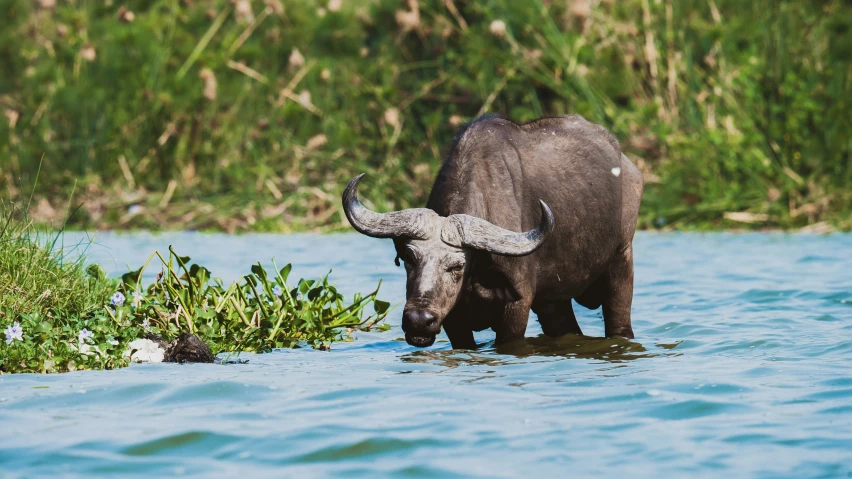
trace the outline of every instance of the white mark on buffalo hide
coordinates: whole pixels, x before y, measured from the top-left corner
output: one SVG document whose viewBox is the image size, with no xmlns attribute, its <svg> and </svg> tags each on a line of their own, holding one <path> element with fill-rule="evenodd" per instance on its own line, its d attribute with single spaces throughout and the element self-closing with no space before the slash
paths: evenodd
<svg viewBox="0 0 852 479">
<path fill-rule="evenodd" d="M 611 169 L 611 173 L 616 177 L 619 177 L 621 172 L 621 168 L 619 167 L 615 167 Z"/>
</svg>

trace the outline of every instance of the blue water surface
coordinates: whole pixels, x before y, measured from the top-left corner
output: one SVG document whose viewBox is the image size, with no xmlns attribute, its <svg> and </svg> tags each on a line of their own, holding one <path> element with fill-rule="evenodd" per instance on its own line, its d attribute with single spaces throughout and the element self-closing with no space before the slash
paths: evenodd
<svg viewBox="0 0 852 479">
<path fill-rule="evenodd" d="M 54 375 L 0 375 L 0 477 L 340 477 L 344 478 L 509 477 L 659 477 L 852 478 L 852 236 L 794 234 L 638 234 L 635 245 L 634 341 L 585 337 L 544 338 L 533 314 L 524 342 L 494 348 L 492 332 L 480 332 L 481 351 L 453 352 L 443 334 L 432 348 L 418 351 L 401 340 L 400 307 L 390 314 L 391 332 L 361 333 L 353 343 L 336 343 L 330 352 L 301 349 L 242 355 L 248 364 L 136 365 L 117 371 L 91 371 Z M 404 271 L 394 266 L 391 242 L 354 235 L 306 235 L 114 234 L 97 234 L 87 253 L 116 276 L 142 263 L 155 248 L 165 252 L 169 245 L 210 267 L 216 275 L 234 281 L 256 261 L 293 262 L 295 276 L 318 277 L 333 269 L 332 277 L 346 294 L 370 290 L 383 278 L 382 297 L 396 304 L 404 299 Z M 575 305 L 580 324 L 587 336 L 603 336 L 601 314 Z M 72 233 L 67 244 L 86 238 Z"/>
</svg>

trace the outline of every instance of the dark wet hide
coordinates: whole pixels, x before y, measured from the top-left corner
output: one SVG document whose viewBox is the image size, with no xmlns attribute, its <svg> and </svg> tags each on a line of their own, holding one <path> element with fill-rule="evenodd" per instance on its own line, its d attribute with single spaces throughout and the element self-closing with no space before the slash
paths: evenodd
<svg viewBox="0 0 852 479">
<path fill-rule="evenodd" d="M 214 357 L 211 350 L 204 342 L 194 335 L 186 333 L 182 333 L 174 340 L 165 347 L 164 362 L 185 363 L 214 363 Z M 155 339 L 149 338 L 163 346 L 164 342 L 160 338 Z"/>
</svg>

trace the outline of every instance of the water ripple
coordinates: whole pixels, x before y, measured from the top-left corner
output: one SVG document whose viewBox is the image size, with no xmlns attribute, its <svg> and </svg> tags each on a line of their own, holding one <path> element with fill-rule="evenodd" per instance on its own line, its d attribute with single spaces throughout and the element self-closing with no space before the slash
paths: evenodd
<svg viewBox="0 0 852 479">
<path fill-rule="evenodd" d="M 638 234 L 635 246 L 636 286 L 633 307 L 635 340 L 604 339 L 600 312 L 573 305 L 586 336 L 545 337 L 532 314 L 526 340 L 495 346 L 492 332 L 476 333 L 482 348 L 476 351 L 452 351 L 443 334 L 433 348 L 418 351 L 401 340 L 399 311 L 393 312 L 388 333 L 360 333 L 357 341 L 336 345 L 332 351 L 290 350 L 241 355 L 249 364 L 133 366 L 123 370 L 47 376 L 34 375 L 0 376 L 0 477 L 339 477 L 343 478 L 518 477 L 748 477 L 753 478 L 852 477 L 852 408 L 852 289 L 852 235 L 708 234 Z M 189 250 L 227 280 L 236 279 L 261 251 L 272 251 L 294 264 L 293 276 L 319 276 L 332 266 L 341 289 L 347 295 L 383 277 L 383 297 L 395 304 L 404 299 L 405 273 L 393 266 L 393 243 L 359 236 L 259 235 L 234 236 L 169 233 L 100 236 L 94 259 L 121 258 L 121 263 L 140 264 L 151 249 Z M 124 272 L 115 262 L 111 274 Z"/>
</svg>

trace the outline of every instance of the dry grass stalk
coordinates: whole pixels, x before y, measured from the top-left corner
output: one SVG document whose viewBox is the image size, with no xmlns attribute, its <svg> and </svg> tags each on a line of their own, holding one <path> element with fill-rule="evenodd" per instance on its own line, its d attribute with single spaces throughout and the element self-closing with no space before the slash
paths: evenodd
<svg viewBox="0 0 852 479">
<path fill-rule="evenodd" d="M 746 223 L 753 223 L 764 222 L 768 221 L 769 217 L 767 214 L 761 213 L 739 212 L 724 212 L 723 215 L 724 218 L 732 221 Z"/>
<path fill-rule="evenodd" d="M 172 179 L 169 182 L 165 193 L 161 199 L 158 205 L 160 209 L 165 209 L 168 205 L 175 191 L 177 184 L 177 180 Z"/>
<path fill-rule="evenodd" d="M 328 140 L 325 134 L 319 134 L 310 138 L 306 143 L 305 148 L 309 150 L 314 150 L 319 148 L 327 144 Z"/>
<path fill-rule="evenodd" d="M 674 117 L 678 117 L 677 97 L 676 82 L 677 84 L 676 57 L 674 41 L 673 22 L 673 9 L 671 0 L 666 0 L 665 10 L 666 14 L 667 57 L 668 77 L 668 97 L 670 114 Z"/>
<path fill-rule="evenodd" d="M 214 101 L 217 96 L 217 83 L 216 78 L 212 70 L 208 68 L 203 68 L 199 74 L 200 80 L 201 78 L 204 84 L 203 89 L 203 94 L 204 98 L 210 101 Z"/>
<path fill-rule="evenodd" d="M 464 18 L 460 14 L 453 0 L 445 0 L 445 5 L 459 25 L 462 31 L 468 30 L 468 25 Z"/>
<path fill-rule="evenodd" d="M 262 22 L 273 12 L 273 8 L 267 5 L 258 17 L 253 19 L 246 27 L 239 37 L 232 43 L 228 50 L 227 57 L 232 57 L 235 52 L 240 48 Z"/>
<path fill-rule="evenodd" d="M 268 84 L 268 80 L 265 76 L 253 69 L 240 62 L 236 62 L 232 60 L 227 60 L 227 66 L 263 84 Z"/>
<path fill-rule="evenodd" d="M 136 186 L 135 181 L 130 168 L 124 155 L 118 155 L 118 162 L 123 175 L 128 184 L 131 189 L 135 189 Z"/>
<path fill-rule="evenodd" d="M 20 113 L 13 109 L 4 109 L 4 116 L 7 118 L 10 130 L 14 129 L 20 117 Z"/>
<path fill-rule="evenodd" d="M 265 185 L 270 192 L 276 200 L 281 200 L 283 196 L 281 192 L 275 184 L 270 178 L 265 181 Z"/>
</svg>

